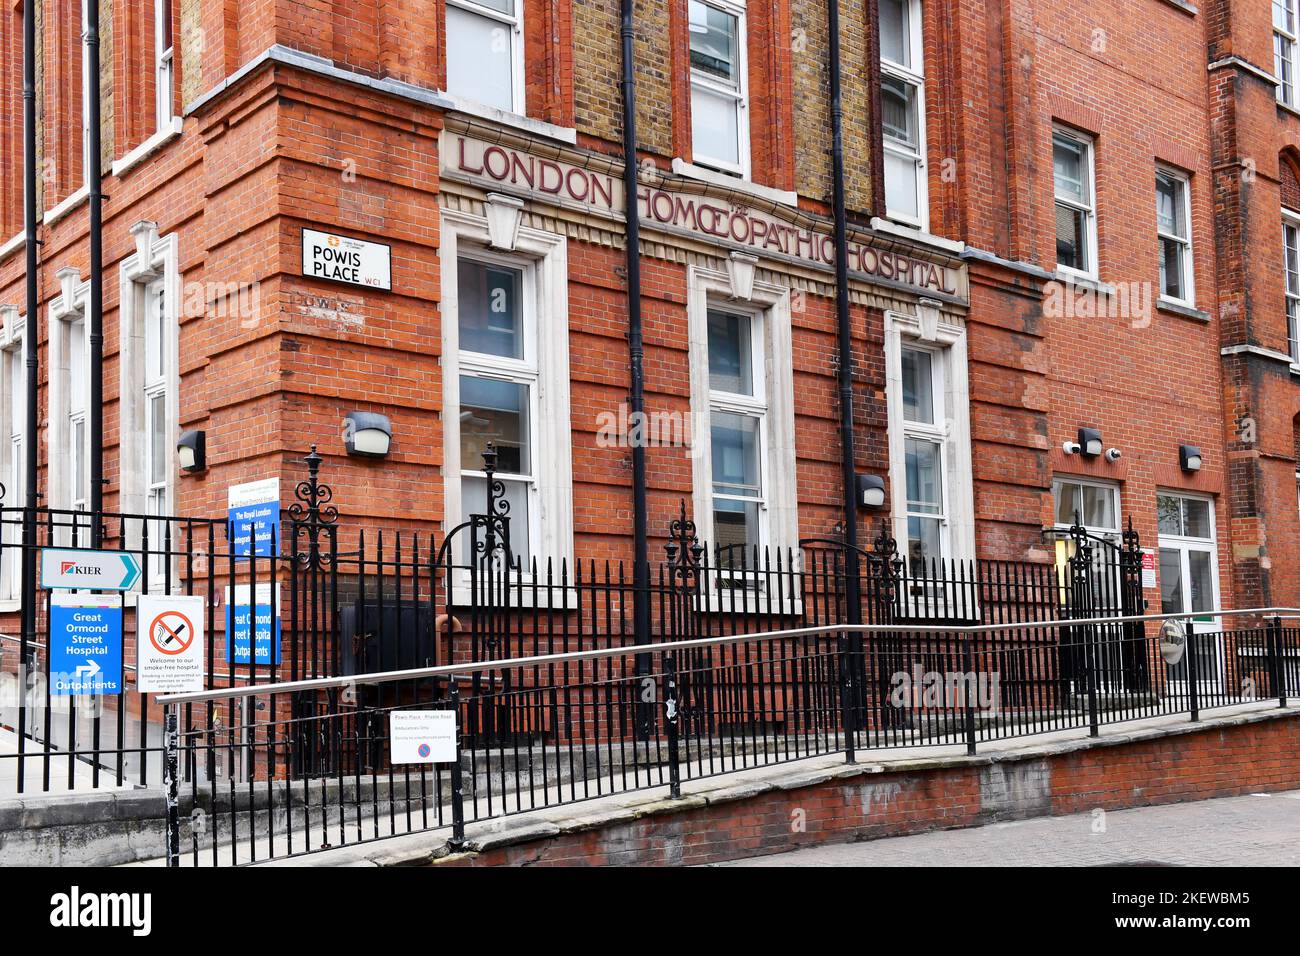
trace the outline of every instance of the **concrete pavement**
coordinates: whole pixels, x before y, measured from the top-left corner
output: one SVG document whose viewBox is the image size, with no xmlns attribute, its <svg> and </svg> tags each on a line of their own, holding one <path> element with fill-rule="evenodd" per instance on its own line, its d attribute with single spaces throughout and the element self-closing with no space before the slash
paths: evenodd
<svg viewBox="0 0 1300 956">
<path fill-rule="evenodd" d="M 718 864 L 722 866 L 1048 866 L 1300 866 L 1300 789 L 1283 793 L 1251 795 L 1161 806 L 1039 818 L 958 830 L 950 830 L 864 842 L 816 847 Z"/>
</svg>

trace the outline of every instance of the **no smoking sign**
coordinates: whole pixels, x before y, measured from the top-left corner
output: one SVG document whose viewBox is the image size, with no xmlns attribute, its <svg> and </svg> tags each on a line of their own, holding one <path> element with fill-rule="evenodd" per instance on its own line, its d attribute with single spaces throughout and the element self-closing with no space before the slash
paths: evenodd
<svg viewBox="0 0 1300 956">
<path fill-rule="evenodd" d="M 161 597 L 141 595 L 137 609 L 137 689 L 141 692 L 176 693 L 202 690 L 204 686 L 204 657 L 203 624 L 204 602 L 202 596 Z"/>
</svg>

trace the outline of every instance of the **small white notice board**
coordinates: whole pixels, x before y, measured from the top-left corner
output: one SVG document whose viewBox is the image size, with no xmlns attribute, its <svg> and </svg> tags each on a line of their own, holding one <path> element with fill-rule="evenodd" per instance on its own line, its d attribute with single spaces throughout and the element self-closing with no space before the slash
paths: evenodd
<svg viewBox="0 0 1300 956">
<path fill-rule="evenodd" d="M 456 713 L 450 710 L 394 711 L 390 713 L 390 750 L 392 764 L 428 764 L 453 762 L 456 758 Z"/>
</svg>

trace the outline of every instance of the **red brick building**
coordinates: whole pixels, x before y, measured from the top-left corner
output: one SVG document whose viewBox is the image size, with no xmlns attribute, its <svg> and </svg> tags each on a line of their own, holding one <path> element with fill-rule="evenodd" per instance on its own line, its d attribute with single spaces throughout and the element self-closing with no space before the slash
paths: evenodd
<svg viewBox="0 0 1300 956">
<path fill-rule="evenodd" d="M 359 523 L 447 528 L 484 498 L 479 455 L 489 439 L 498 446 L 522 553 L 531 558 L 630 557 L 632 521 L 624 209 L 633 200 L 641 221 L 650 530 L 661 537 L 683 499 L 707 542 L 794 547 L 802 537 L 835 535 L 842 520 L 826 5 L 818 0 L 676 0 L 637 8 L 638 196 L 623 196 L 619 26 L 616 5 L 579 0 L 381 0 L 343 5 L 280 0 L 103 0 L 106 507 L 217 516 L 232 485 L 277 476 L 285 502 L 311 443 L 324 453 L 340 510 Z M 1094 532 L 1114 537 L 1131 519 L 1155 565 L 1146 596 L 1175 611 L 1300 601 L 1295 415 L 1300 268 L 1285 270 L 1283 224 L 1300 213 L 1300 117 L 1290 76 L 1296 24 L 1281 0 L 1275 25 L 1257 3 L 1160 0 L 994 5 L 953 0 L 878 0 L 840 6 L 858 473 L 886 479 L 885 507 L 858 511 L 864 530 L 886 515 L 902 548 L 916 557 L 1054 559 L 1046 529 L 1080 515 Z M 42 4 L 40 314 L 4 307 L 0 465 L 12 497 L 22 448 L 21 336 L 39 338 L 40 491 L 49 506 L 80 507 L 86 499 L 84 320 L 88 266 L 82 51 L 76 0 Z M 0 303 L 23 303 L 19 4 L 7 3 L 0 29 L 3 88 Z M 393 445 L 382 460 L 345 454 L 350 412 L 386 415 Z M 181 473 L 173 449 L 182 430 L 205 433 L 207 469 Z M 324 277 L 339 249 L 359 251 L 356 272 Z"/>
</svg>

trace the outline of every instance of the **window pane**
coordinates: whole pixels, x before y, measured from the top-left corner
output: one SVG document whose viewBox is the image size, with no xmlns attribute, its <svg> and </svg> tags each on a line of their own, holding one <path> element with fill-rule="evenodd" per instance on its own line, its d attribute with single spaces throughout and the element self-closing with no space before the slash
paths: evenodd
<svg viewBox="0 0 1300 956">
<path fill-rule="evenodd" d="M 1083 145 L 1067 138 L 1057 135 L 1053 141 L 1054 181 L 1056 197 L 1067 199 L 1083 205 L 1090 205 L 1090 192 L 1086 179 L 1086 164 Z"/>
<path fill-rule="evenodd" d="M 497 472 L 509 474 L 531 475 L 529 439 L 529 387 L 523 384 L 460 376 L 460 439 L 462 469 L 476 471 L 484 469 L 482 456 L 488 441 L 494 442 L 498 453 Z"/>
<path fill-rule="evenodd" d="M 713 485 L 714 493 L 751 497 L 761 497 L 761 474 L 759 464 L 759 418 L 714 411 L 711 418 L 711 438 Z"/>
<path fill-rule="evenodd" d="M 697 84 L 692 87 L 692 141 L 694 153 L 699 157 L 731 165 L 740 165 L 738 101 L 732 96 L 707 89 Z"/>
<path fill-rule="evenodd" d="M 920 219 L 920 208 L 917 159 L 900 155 L 886 148 L 884 156 L 886 206 L 890 214 L 915 219 Z"/>
<path fill-rule="evenodd" d="M 906 348 L 902 350 L 902 384 L 904 417 L 907 421 L 930 424 L 935 424 L 933 368 L 933 356 L 928 352 Z"/>
<path fill-rule="evenodd" d="M 1214 610 L 1213 589 L 1213 566 L 1212 555 L 1207 551 L 1188 550 L 1189 577 L 1188 586 L 1191 603 L 1189 610 L 1199 612 Z M 1209 677 L 1210 673 L 1202 670 L 1202 677 Z"/>
<path fill-rule="evenodd" d="M 897 77 L 886 75 L 881 78 L 882 122 L 884 136 L 915 150 L 919 142 L 918 90 L 915 85 Z"/>
<path fill-rule="evenodd" d="M 1184 612 L 1181 567 L 1181 552 L 1175 549 L 1161 548 L 1159 554 L 1161 601 L 1161 613 L 1168 614 Z"/>
<path fill-rule="evenodd" d="M 910 45 L 909 0 L 880 0 L 879 9 L 881 53 L 883 58 L 905 67 L 911 67 Z"/>
<path fill-rule="evenodd" d="M 907 438 L 905 442 L 905 460 L 907 503 L 908 511 L 937 515 L 942 514 L 942 484 L 940 447 L 938 443 L 919 439 Z"/>
<path fill-rule="evenodd" d="M 1183 182 L 1174 177 L 1164 174 L 1157 174 L 1156 180 L 1157 196 L 1157 215 L 1159 231 L 1185 239 L 1185 212 L 1183 206 Z"/>
<path fill-rule="evenodd" d="M 522 271 L 461 258 L 458 263 L 458 324 L 461 350 L 516 359 L 525 359 L 522 310 Z"/>
<path fill-rule="evenodd" d="M 759 529 L 759 504 L 754 501 L 741 501 L 729 499 L 714 499 L 713 511 L 714 525 L 714 542 L 719 550 L 719 564 L 724 567 L 746 564 L 749 559 L 749 550 L 761 544 Z"/>
<path fill-rule="evenodd" d="M 1160 534 L 1182 535 L 1182 518 L 1179 498 L 1167 495 L 1157 495 L 1157 506 L 1158 530 Z"/>
<path fill-rule="evenodd" d="M 85 326 L 80 322 L 68 325 L 70 333 L 68 340 L 70 379 L 70 409 L 82 411 L 85 407 L 85 400 L 87 381 L 87 357 L 85 351 Z"/>
<path fill-rule="evenodd" d="M 1082 517 L 1082 507 L 1080 486 L 1076 483 L 1061 482 L 1056 485 L 1056 520 L 1058 524 L 1072 526 Z"/>
<path fill-rule="evenodd" d="M 513 83 L 512 27 L 508 24 L 449 5 L 446 12 L 448 91 L 506 111 L 514 111 Z"/>
<path fill-rule="evenodd" d="M 750 317 L 710 311 L 708 315 L 708 341 L 710 388 L 734 394 L 754 395 L 752 346 L 751 339 L 753 321 Z"/>
<path fill-rule="evenodd" d="M 691 0 L 689 8 L 690 58 L 692 68 L 713 78 L 739 89 L 738 34 L 738 18 L 726 12 L 696 0 Z"/>
<path fill-rule="evenodd" d="M 526 562 L 530 555 L 528 483 L 520 481 L 503 480 L 504 499 L 509 503 L 509 523 L 508 527 L 510 550 L 513 558 Z M 467 521 L 471 515 L 487 513 L 487 491 L 486 478 L 467 476 L 462 478 L 461 489 L 461 521 Z M 462 531 L 461 560 L 468 563 L 471 555 L 472 537 L 469 531 Z M 484 541 L 484 530 L 478 529 L 479 542 Z"/>
<path fill-rule="evenodd" d="M 1174 239 L 1160 238 L 1160 286 L 1162 294 L 1170 298 L 1182 299 L 1186 297 L 1186 286 L 1183 274 L 1184 256 L 1184 246 Z"/>
<path fill-rule="evenodd" d="M 1056 245 L 1058 265 L 1084 271 L 1088 271 L 1089 265 L 1087 258 L 1086 217 L 1085 212 L 1058 203 L 1055 209 L 1056 229 Z"/>
<path fill-rule="evenodd" d="M 168 446 L 166 421 L 165 394 L 160 394 L 149 397 L 150 453 L 149 480 L 152 485 L 165 483 L 167 475 L 167 454 Z"/>
<path fill-rule="evenodd" d="M 940 519 L 908 516 L 908 556 L 913 565 L 923 561 L 941 558 L 940 533 Z"/>
<path fill-rule="evenodd" d="M 1116 530 L 1117 524 L 1114 489 L 1091 485 L 1082 485 L 1082 494 L 1084 522 L 1085 527 L 1104 530 Z"/>
<path fill-rule="evenodd" d="M 86 447 L 86 434 L 84 421 L 75 421 L 73 427 L 73 447 L 72 451 L 73 463 L 73 497 L 76 502 L 84 502 L 86 495 L 87 484 L 85 467 Z"/>
<path fill-rule="evenodd" d="M 1197 538 L 1209 539 L 1213 538 L 1213 530 L 1210 518 L 1210 505 L 1208 501 L 1198 499 L 1188 498 L 1182 500 L 1184 520 L 1184 535 Z"/>
<path fill-rule="evenodd" d="M 1291 225 L 1284 225 L 1284 244 L 1287 291 L 1292 294 L 1300 294 L 1300 230 Z"/>
<path fill-rule="evenodd" d="M 1272 7 L 1274 28 L 1289 33 L 1294 33 L 1294 25 L 1292 15 L 1291 0 L 1274 0 Z"/>
</svg>

